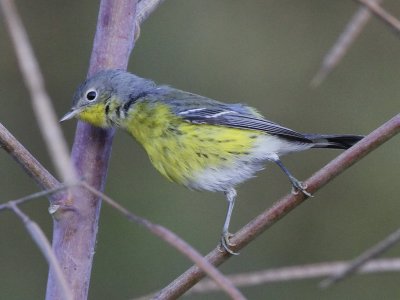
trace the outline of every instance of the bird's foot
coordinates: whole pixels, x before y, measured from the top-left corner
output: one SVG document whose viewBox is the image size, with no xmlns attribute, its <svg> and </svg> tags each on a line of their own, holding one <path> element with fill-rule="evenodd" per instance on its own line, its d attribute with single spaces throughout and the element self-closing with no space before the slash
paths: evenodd
<svg viewBox="0 0 400 300">
<path fill-rule="evenodd" d="M 300 191 L 305 195 L 309 197 L 313 197 L 313 195 L 306 190 L 308 186 L 302 182 L 298 180 L 295 178 L 289 178 L 291 179 L 292 187 L 292 194 L 297 195 L 299 192 Z"/>
<path fill-rule="evenodd" d="M 221 238 L 219 249 L 222 252 L 226 251 L 231 254 L 234 255 L 239 255 L 239 253 L 232 250 L 230 247 L 235 246 L 237 245 L 230 242 L 230 239 L 233 235 L 231 233 L 227 232 L 223 232 Z"/>
</svg>

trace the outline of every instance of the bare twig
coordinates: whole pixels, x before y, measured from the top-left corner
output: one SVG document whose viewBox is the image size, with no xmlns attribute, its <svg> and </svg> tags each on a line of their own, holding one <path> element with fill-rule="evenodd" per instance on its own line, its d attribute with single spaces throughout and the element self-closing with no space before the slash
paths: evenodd
<svg viewBox="0 0 400 300">
<path fill-rule="evenodd" d="M 237 288 L 217 269 L 211 264 L 197 251 L 181 238 L 165 227 L 153 223 L 148 220 L 134 214 L 113 200 L 113 199 L 102 193 L 85 183 L 81 183 L 84 187 L 97 196 L 101 198 L 108 204 L 125 216 L 129 220 L 143 226 L 152 233 L 160 238 L 174 248 L 187 257 L 212 278 L 219 287 L 223 290 L 233 299 L 246 299 Z"/>
<path fill-rule="evenodd" d="M 11 201 L 12 202 L 8 202 L 8 208 L 12 210 L 21 220 L 32 238 L 48 262 L 50 267 L 55 274 L 56 280 L 62 292 L 60 295 L 62 299 L 70 300 L 74 300 L 73 296 L 67 282 L 61 267 L 57 259 L 55 254 L 52 249 L 50 243 L 41 229 L 38 224 L 33 221 L 24 213 L 20 210 L 15 202 Z"/>
<path fill-rule="evenodd" d="M 15 6 L 13 0 L 1 0 L 0 2 L 9 32 L 13 42 L 19 65 L 23 75 L 26 84 L 30 93 L 36 118 L 47 146 L 54 165 L 63 182 L 68 183 L 73 183 L 76 177 L 74 170 L 71 164 L 67 145 L 60 128 L 58 122 L 56 115 L 52 106 L 50 98 L 47 93 L 44 86 L 44 80 L 26 32 Z"/>
<path fill-rule="evenodd" d="M 370 248 L 365 251 L 352 261 L 347 264 L 346 267 L 333 274 L 331 274 L 332 276 L 324 280 L 319 285 L 324 288 L 328 287 L 348 277 L 370 261 L 371 260 L 379 256 L 395 245 L 400 241 L 400 228 L 399 228 L 377 244 Z"/>
<path fill-rule="evenodd" d="M 6 128 L 0 123 L 0 144 L 4 150 L 10 154 L 22 167 L 29 176 L 33 178 L 40 187 L 45 190 L 52 189 L 60 185 L 60 184 L 32 155 Z"/>
<path fill-rule="evenodd" d="M 349 49 L 352 44 L 361 32 L 370 18 L 371 14 L 368 8 L 361 6 L 356 12 L 351 19 L 332 47 L 323 59 L 323 61 L 319 70 L 311 82 L 311 86 L 316 87 L 321 84 L 324 79 L 331 73 L 338 64 Z M 384 0 L 368 0 L 376 3 L 380 3 Z"/>
<path fill-rule="evenodd" d="M 3 210 L 7 209 L 10 207 L 9 203 L 14 203 L 15 205 L 19 205 L 31 200 L 40 198 L 41 197 L 50 195 L 66 189 L 74 185 L 62 185 L 55 188 L 38 192 L 13 200 L 6 202 L 8 203 L 0 204 L 0 211 Z"/>
<path fill-rule="evenodd" d="M 303 265 L 277 268 L 251 272 L 228 275 L 226 276 L 238 287 L 249 287 L 258 285 L 262 285 L 274 283 L 309 279 L 332 275 L 342 270 L 347 267 L 349 262 L 343 261 L 339 261 L 335 262 L 326 262 Z M 389 272 L 400 272 L 400 258 L 391 258 L 389 259 L 380 259 L 370 261 L 358 270 L 358 274 L 365 274 Z M 207 279 L 203 279 L 190 290 L 185 295 L 219 291 L 220 289 L 213 280 Z M 151 299 L 155 294 L 153 293 L 148 295 L 133 299 L 135 300 L 144 300 Z"/>
<path fill-rule="evenodd" d="M 319 189 L 352 165 L 366 155 L 387 141 L 400 131 L 400 113 L 375 130 L 362 140 L 348 150 L 344 152 L 316 173 L 309 179 L 305 182 L 308 186 L 307 191 L 314 193 Z M 236 245 L 232 250 L 237 251 L 241 249 L 263 232 L 274 224 L 295 208 L 306 200 L 306 196 L 300 193 L 296 195 L 289 194 L 276 202 L 273 206 L 262 213 L 251 221 L 232 237 L 232 244 Z M 173 299 L 182 295 L 200 280 L 205 275 L 198 267 L 193 266 L 157 294 L 160 298 L 167 299 Z M 222 253 L 216 248 L 208 254 L 206 258 L 214 265 L 220 265 L 231 256 L 226 253 Z"/>
<path fill-rule="evenodd" d="M 358 2 L 362 4 L 368 8 L 371 12 L 382 20 L 386 24 L 398 34 L 400 33 L 400 21 L 396 18 L 390 14 L 379 5 L 376 3 L 369 0 L 355 0 Z"/>
<path fill-rule="evenodd" d="M 344 262 L 336 262 L 313 264 L 298 266 L 280 268 L 248 273 L 232 275 L 227 277 L 238 287 L 245 287 L 270 283 L 309 279 L 332 275 L 348 266 L 348 262 L 342 261 Z M 371 261 L 359 270 L 359 274 L 366 274 L 382 272 L 400 272 L 400 258 L 394 258 L 392 259 L 382 259 Z M 214 282 L 208 279 L 204 279 L 190 290 L 187 294 L 196 293 L 202 293 L 219 290 L 219 289 Z"/>
</svg>

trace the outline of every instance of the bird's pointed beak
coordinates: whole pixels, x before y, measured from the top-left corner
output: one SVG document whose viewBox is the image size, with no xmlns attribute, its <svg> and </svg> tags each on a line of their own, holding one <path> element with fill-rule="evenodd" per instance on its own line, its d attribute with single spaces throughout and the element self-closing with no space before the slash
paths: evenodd
<svg viewBox="0 0 400 300">
<path fill-rule="evenodd" d="M 80 111 L 77 109 L 72 108 L 70 112 L 66 113 L 60 120 L 59 122 L 62 122 L 70 119 L 76 116 Z"/>
</svg>

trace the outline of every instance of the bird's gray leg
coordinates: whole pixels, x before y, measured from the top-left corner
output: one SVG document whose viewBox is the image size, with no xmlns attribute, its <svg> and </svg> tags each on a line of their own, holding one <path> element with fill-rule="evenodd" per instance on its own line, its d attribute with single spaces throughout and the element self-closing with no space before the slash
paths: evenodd
<svg viewBox="0 0 400 300">
<path fill-rule="evenodd" d="M 296 195 L 298 191 L 300 191 L 304 194 L 309 197 L 313 197 L 310 193 L 306 191 L 307 185 L 306 185 L 294 177 L 290 172 L 283 164 L 277 154 L 272 154 L 268 159 L 276 163 L 285 174 L 286 174 L 290 181 L 292 185 L 293 190 L 292 192 Z"/>
<path fill-rule="evenodd" d="M 233 188 L 229 188 L 224 192 L 228 203 L 228 207 L 226 216 L 225 221 L 223 227 L 221 239 L 221 244 L 224 249 L 231 254 L 236 255 L 240 254 L 230 249 L 230 246 L 235 246 L 231 244 L 230 244 L 229 240 L 231 236 L 229 232 L 229 226 L 234 206 L 235 200 L 237 194 L 235 189 Z"/>
</svg>

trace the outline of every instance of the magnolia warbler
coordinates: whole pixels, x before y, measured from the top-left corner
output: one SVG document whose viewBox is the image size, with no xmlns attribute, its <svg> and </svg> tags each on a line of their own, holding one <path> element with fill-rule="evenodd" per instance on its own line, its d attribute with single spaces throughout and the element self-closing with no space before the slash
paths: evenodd
<svg viewBox="0 0 400 300">
<path fill-rule="evenodd" d="M 124 129 L 140 143 L 147 153 L 153 166 L 168 179 L 191 189 L 224 192 L 228 202 L 228 208 L 222 232 L 221 244 L 230 254 L 235 254 L 230 248 L 230 234 L 228 230 L 236 195 L 235 187 L 262 169 L 267 161 L 275 162 L 288 177 L 294 190 L 310 196 L 303 184 L 295 178 L 281 162 L 280 156 L 288 153 L 315 148 L 326 148 L 347 149 L 364 137 L 353 135 L 336 135 L 302 134 L 267 120 L 253 108 L 243 104 L 228 104 L 163 85 L 157 85 L 152 81 L 121 70 L 106 70 L 98 73 L 81 84 L 74 95 L 72 109 L 60 121 L 64 121 L 76 117 L 95 126 L 106 128 L 115 126 Z"/>
</svg>

